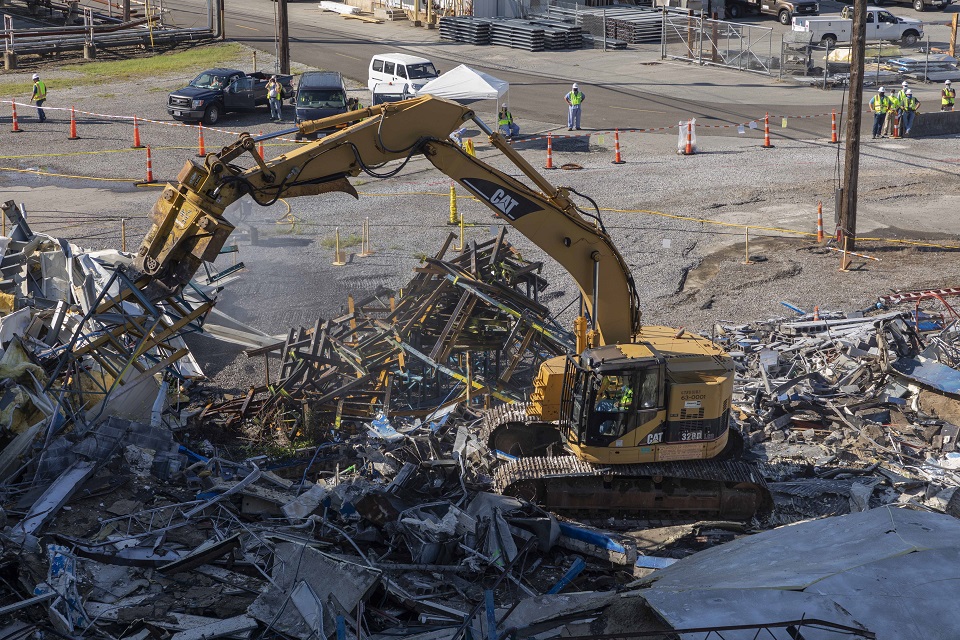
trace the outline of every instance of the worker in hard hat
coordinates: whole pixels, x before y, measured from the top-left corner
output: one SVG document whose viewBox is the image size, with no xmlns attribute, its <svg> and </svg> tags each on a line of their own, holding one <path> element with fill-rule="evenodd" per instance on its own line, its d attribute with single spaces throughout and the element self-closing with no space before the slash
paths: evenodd
<svg viewBox="0 0 960 640">
<path fill-rule="evenodd" d="M 887 96 L 888 102 L 888 107 L 885 118 L 882 133 L 882 137 L 892 137 L 895 130 L 895 123 L 899 118 L 900 105 L 898 97 L 900 93 L 893 93 Z"/>
<path fill-rule="evenodd" d="M 509 110 L 507 103 L 503 103 L 498 115 L 498 125 L 501 134 L 511 139 L 515 136 L 519 135 L 519 126 L 514 123 L 512 114 Z"/>
<path fill-rule="evenodd" d="M 900 104 L 902 114 L 901 117 L 901 135 L 909 135 L 911 131 L 916 114 L 920 106 L 920 101 L 913 97 L 912 89 L 906 89 L 904 97 Z"/>
<path fill-rule="evenodd" d="M 568 105 L 568 131 L 576 130 L 580 130 L 582 104 L 586 96 L 580 91 L 577 83 L 573 83 L 571 91 L 566 94 L 565 100 Z"/>
<path fill-rule="evenodd" d="M 941 92 L 941 111 L 953 111 L 955 100 L 955 90 L 951 86 L 951 82 L 949 79 L 944 82 L 944 86 Z"/>
<path fill-rule="evenodd" d="M 46 101 L 47 95 L 47 89 L 45 84 L 41 79 L 39 73 L 34 73 L 32 77 L 33 83 L 33 88 L 31 100 L 36 104 L 37 115 L 40 122 L 45 122 L 46 120 L 45 112 L 42 108 L 43 103 Z"/>
<path fill-rule="evenodd" d="M 877 93 L 869 102 L 869 109 L 874 115 L 874 122 L 872 132 L 872 138 L 875 139 L 882 137 L 882 131 L 887 114 L 891 107 L 890 99 L 886 96 L 885 87 L 878 87 Z"/>
</svg>

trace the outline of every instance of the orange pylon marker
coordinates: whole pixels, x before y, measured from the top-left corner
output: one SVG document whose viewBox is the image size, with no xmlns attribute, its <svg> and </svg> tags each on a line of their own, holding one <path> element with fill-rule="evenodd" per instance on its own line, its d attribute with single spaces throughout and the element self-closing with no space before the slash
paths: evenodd
<svg viewBox="0 0 960 640">
<path fill-rule="evenodd" d="M 626 162 L 622 160 L 621 154 L 619 138 L 619 131 L 617 128 L 615 131 L 615 159 L 611 162 L 614 164 L 623 164 Z"/>
<path fill-rule="evenodd" d="M 893 120 L 893 133 L 892 138 L 901 138 L 900 131 L 900 116 L 894 113 Z"/>
<path fill-rule="evenodd" d="M 206 156 L 203 128 L 201 123 L 198 127 L 199 134 L 198 135 L 198 151 L 197 156 L 202 158 Z"/>
<path fill-rule="evenodd" d="M 769 116 L 766 112 L 764 120 L 764 143 L 761 148 L 774 148 L 770 140 Z"/>
<path fill-rule="evenodd" d="M 823 213 L 822 212 L 822 202 L 818 202 L 817 219 L 817 242 L 821 244 L 824 240 Z"/>
<path fill-rule="evenodd" d="M 259 157 L 263 160 L 265 156 L 264 152 L 264 148 L 263 141 L 259 139 L 258 146 L 258 151 Z M 262 130 L 259 135 L 262 136 Z"/>
<path fill-rule="evenodd" d="M 692 120 L 688 120 L 687 127 L 687 131 L 684 155 L 694 155 L 695 153 L 692 143 Z"/>
<path fill-rule="evenodd" d="M 11 132 L 17 133 L 23 130 L 19 127 L 15 100 L 14 102 L 11 99 L 12 111 L 12 125 Z"/>
<path fill-rule="evenodd" d="M 79 139 L 77 131 L 77 127 L 75 115 L 75 109 L 72 105 L 71 108 L 70 134 L 68 138 L 70 140 L 75 140 Z"/>
<path fill-rule="evenodd" d="M 137 117 L 134 115 L 134 136 L 132 148 L 138 149 L 143 147 L 141 141 Z"/>
<path fill-rule="evenodd" d="M 814 321 L 819 321 L 820 319 L 819 308 L 820 307 L 815 305 L 814 309 L 813 318 Z"/>
<path fill-rule="evenodd" d="M 834 108 L 831 115 L 831 137 L 830 144 L 838 144 L 839 142 L 837 128 L 836 115 L 836 111 Z"/>
<path fill-rule="evenodd" d="M 153 184 L 155 183 L 153 175 L 152 166 L 152 155 L 150 146 L 148 145 L 146 148 L 146 180 L 139 184 Z"/>
<path fill-rule="evenodd" d="M 552 152 L 552 134 L 547 134 L 547 154 L 546 163 L 543 169 L 556 169 L 553 163 Z"/>
</svg>

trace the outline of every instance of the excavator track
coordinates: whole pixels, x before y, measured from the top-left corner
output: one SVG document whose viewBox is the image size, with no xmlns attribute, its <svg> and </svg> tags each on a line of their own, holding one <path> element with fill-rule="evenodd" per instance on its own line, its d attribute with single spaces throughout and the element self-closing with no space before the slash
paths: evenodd
<svg viewBox="0 0 960 640">
<path fill-rule="evenodd" d="M 736 461 L 690 461 L 621 465 L 595 466 L 572 456 L 553 457 L 526 457 L 501 465 L 494 473 L 494 489 L 499 493 L 527 499 L 557 513 L 578 514 L 640 515 L 673 518 L 703 517 L 736 520 L 746 520 L 771 508 L 771 498 L 765 482 L 756 469 L 745 463 Z"/>
</svg>

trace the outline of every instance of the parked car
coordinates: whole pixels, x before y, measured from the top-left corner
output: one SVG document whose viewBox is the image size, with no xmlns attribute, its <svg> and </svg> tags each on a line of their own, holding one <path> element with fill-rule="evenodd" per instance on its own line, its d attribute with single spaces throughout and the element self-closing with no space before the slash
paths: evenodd
<svg viewBox="0 0 960 640">
<path fill-rule="evenodd" d="M 215 125 L 225 113 L 255 109 L 259 105 L 267 105 L 266 85 L 272 74 L 257 72 L 249 74 L 235 69 L 215 68 L 203 72 L 191 81 L 188 86 L 168 94 L 168 114 L 179 121 L 200 121 L 208 125 Z M 278 75 L 277 77 L 287 95 L 293 95 L 292 75 Z"/>
<path fill-rule="evenodd" d="M 790 25 L 793 17 L 798 15 L 809 16 L 818 16 L 820 8 L 818 0 L 727 0 L 725 12 L 728 18 L 735 19 L 750 13 L 757 13 L 777 16 L 778 21 L 784 25 Z"/>
<path fill-rule="evenodd" d="M 387 53 L 373 56 L 370 63 L 368 75 L 368 87 L 372 92 L 376 84 L 383 83 L 390 83 L 407 86 L 407 92 L 414 93 L 430 81 L 438 77 L 439 73 L 430 60 L 412 55 L 397 53 Z"/>
<path fill-rule="evenodd" d="M 300 78 L 293 101 L 295 108 L 295 123 L 324 118 L 347 112 L 347 93 L 341 74 L 337 72 L 306 72 Z M 301 139 L 301 134 L 296 134 L 296 139 Z"/>
<path fill-rule="evenodd" d="M 900 18 L 887 11 L 872 6 L 867 8 L 866 23 L 866 40 L 877 40 L 898 41 L 906 46 L 914 46 L 923 36 L 923 22 L 912 18 Z M 811 33 L 811 41 L 818 42 L 832 47 L 839 42 L 850 42 L 852 34 L 852 8 L 848 7 L 838 16 L 825 16 L 806 18 L 794 18 L 792 27 L 794 31 Z"/>
</svg>

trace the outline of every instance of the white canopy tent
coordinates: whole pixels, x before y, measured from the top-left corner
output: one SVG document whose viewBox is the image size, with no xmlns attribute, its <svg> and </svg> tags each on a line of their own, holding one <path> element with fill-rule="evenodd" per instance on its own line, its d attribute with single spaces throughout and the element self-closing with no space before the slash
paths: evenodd
<svg viewBox="0 0 960 640">
<path fill-rule="evenodd" d="M 418 91 L 418 95 L 430 94 L 438 97 L 462 102 L 480 100 L 501 100 L 507 93 L 509 89 L 509 83 L 473 69 L 465 65 L 460 65 L 426 84 Z"/>
</svg>

